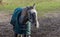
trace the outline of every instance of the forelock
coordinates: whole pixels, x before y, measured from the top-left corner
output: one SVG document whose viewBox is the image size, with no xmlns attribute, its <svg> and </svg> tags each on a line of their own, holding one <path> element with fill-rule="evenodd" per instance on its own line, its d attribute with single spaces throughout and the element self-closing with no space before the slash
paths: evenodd
<svg viewBox="0 0 60 37">
<path fill-rule="evenodd" d="M 34 13 L 38 12 L 34 9 L 29 10 L 33 13 Z"/>
</svg>

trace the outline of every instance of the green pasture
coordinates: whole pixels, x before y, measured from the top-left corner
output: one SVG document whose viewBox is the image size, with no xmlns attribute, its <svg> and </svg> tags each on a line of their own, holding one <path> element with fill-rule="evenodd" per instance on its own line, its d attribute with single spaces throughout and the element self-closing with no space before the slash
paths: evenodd
<svg viewBox="0 0 60 37">
<path fill-rule="evenodd" d="M 60 10 L 60 0 L 3 0 L 3 5 L 0 5 L 0 12 L 1 10 L 6 11 L 4 10 L 8 11 L 7 10 L 13 11 L 15 8 L 20 7 L 24 7 L 33 5 L 35 2 L 36 6 L 36 10 L 39 12 L 37 13 L 41 15 L 48 12 L 49 11 L 54 11 L 58 10 L 56 11 Z"/>
</svg>

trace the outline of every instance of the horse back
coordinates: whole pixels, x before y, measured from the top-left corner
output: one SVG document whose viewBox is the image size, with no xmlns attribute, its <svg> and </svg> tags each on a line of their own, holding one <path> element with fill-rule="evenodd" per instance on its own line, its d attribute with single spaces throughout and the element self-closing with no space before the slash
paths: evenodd
<svg viewBox="0 0 60 37">
<path fill-rule="evenodd" d="M 11 18 L 10 24 L 14 25 L 13 26 L 18 22 L 18 18 L 20 15 L 22 11 L 22 8 L 16 8 L 14 11 L 14 12 Z"/>
</svg>

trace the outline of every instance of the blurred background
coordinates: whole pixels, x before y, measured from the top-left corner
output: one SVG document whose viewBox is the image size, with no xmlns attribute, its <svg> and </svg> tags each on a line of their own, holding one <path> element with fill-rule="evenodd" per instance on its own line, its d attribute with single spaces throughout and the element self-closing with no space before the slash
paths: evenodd
<svg viewBox="0 0 60 37">
<path fill-rule="evenodd" d="M 33 5 L 35 2 L 36 6 L 36 9 L 38 13 L 38 19 L 40 24 L 40 28 L 38 29 L 34 28 L 34 26 L 32 26 L 33 28 L 32 27 L 32 32 L 31 36 L 34 37 L 60 37 L 60 0 L 0 0 L 0 37 L 13 37 L 14 33 L 13 30 L 13 26 L 9 23 L 12 15 L 15 8 L 20 7 L 24 7 Z"/>
<path fill-rule="evenodd" d="M 8 10 L 12 11 L 16 8 L 18 7 L 22 7 L 29 6 L 35 3 L 36 4 L 36 8 L 40 16 L 41 15 L 43 14 L 51 11 L 59 11 L 60 7 L 60 0 L 0 0 L 0 11 L 4 10 L 4 11 Z M 11 13 L 12 13 L 12 12 L 11 11 Z M 42 14 L 41 14 L 41 13 L 42 13 Z"/>
</svg>

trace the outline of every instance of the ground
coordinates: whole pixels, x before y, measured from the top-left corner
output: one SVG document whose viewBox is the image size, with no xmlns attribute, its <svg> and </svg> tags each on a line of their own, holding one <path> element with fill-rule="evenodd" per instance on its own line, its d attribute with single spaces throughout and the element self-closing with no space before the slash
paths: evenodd
<svg viewBox="0 0 60 37">
<path fill-rule="evenodd" d="M 32 24 L 32 32 L 31 36 L 34 37 L 60 37 L 60 12 L 59 14 L 60 11 L 52 11 L 53 13 L 48 13 L 44 14 L 44 17 L 40 17 L 38 18 L 40 25 L 39 29 L 36 29 Z M 11 18 L 12 14 L 8 13 L 3 13 L 6 11 L 0 11 L 0 37 L 13 37 L 14 33 L 13 30 L 13 26 L 9 23 Z M 9 11 L 8 10 L 8 12 L 9 12 Z M 54 12 L 55 12 L 56 13 L 54 13 Z"/>
</svg>

